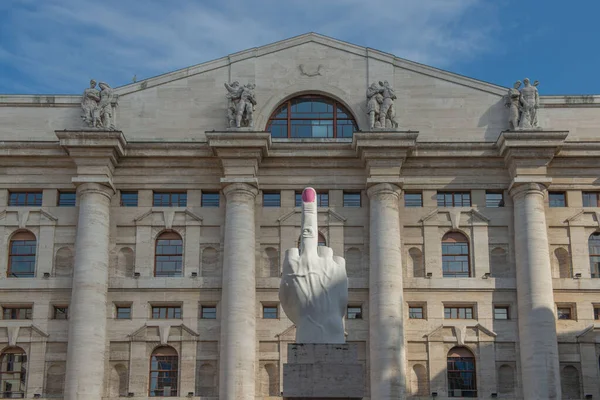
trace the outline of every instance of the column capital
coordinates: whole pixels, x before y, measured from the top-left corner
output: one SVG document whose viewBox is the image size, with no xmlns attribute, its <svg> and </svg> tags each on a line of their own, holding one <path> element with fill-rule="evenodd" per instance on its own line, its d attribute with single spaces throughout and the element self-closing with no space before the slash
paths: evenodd
<svg viewBox="0 0 600 400">
<path fill-rule="evenodd" d="M 77 189 L 76 190 L 79 197 L 84 194 L 93 193 L 102 195 L 106 197 L 110 200 L 116 192 L 112 186 L 107 186 L 101 183 L 95 182 L 84 182 L 78 181 L 76 184 Z"/>
<path fill-rule="evenodd" d="M 505 163 L 513 180 L 526 177 L 533 180 L 546 179 L 547 167 L 554 157 L 560 150 L 565 140 L 568 135 L 568 131 L 525 130 L 523 131 L 506 131 L 502 132 L 496 143 L 499 154 L 504 157 Z"/>
<path fill-rule="evenodd" d="M 253 202 L 258 194 L 258 189 L 253 185 L 248 183 L 238 182 L 233 183 L 229 183 L 222 189 L 227 201 L 242 201 Z"/>
<path fill-rule="evenodd" d="M 401 185 L 403 181 L 401 177 L 401 169 L 404 162 L 416 146 L 416 140 L 418 136 L 418 132 L 414 131 L 375 131 L 373 132 L 358 132 L 354 134 L 352 145 L 355 150 L 358 157 L 365 162 L 368 174 L 367 182 L 367 186 L 376 185 L 380 183 L 388 183 Z"/>
<path fill-rule="evenodd" d="M 539 195 L 544 197 L 547 189 L 547 184 L 543 182 L 515 182 L 514 179 L 509 188 L 509 193 L 514 199 L 530 194 Z"/>
<path fill-rule="evenodd" d="M 401 187 L 395 184 L 385 183 L 379 183 L 371 186 L 367 189 L 367 194 L 369 197 L 371 199 L 379 197 L 392 197 L 398 200 L 400 196 L 401 191 Z"/>
<path fill-rule="evenodd" d="M 112 181 L 112 177 L 119 160 L 124 154 L 127 143 L 122 132 L 118 131 L 85 130 L 69 131 L 55 131 L 61 146 L 73 160 L 77 168 L 77 176 L 71 180 L 76 186 L 85 183 L 96 183 L 114 188 Z"/>
</svg>

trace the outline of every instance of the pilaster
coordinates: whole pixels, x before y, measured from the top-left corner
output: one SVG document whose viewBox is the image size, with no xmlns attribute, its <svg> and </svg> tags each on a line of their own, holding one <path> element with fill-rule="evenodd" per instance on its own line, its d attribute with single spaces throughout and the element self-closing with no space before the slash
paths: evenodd
<svg viewBox="0 0 600 400">
<path fill-rule="evenodd" d="M 221 335 L 219 357 L 219 398 L 225 400 L 254 400 L 255 391 L 257 343 L 256 334 L 256 279 L 255 266 L 256 236 L 255 201 L 258 194 L 258 169 L 263 157 L 267 156 L 271 143 L 270 133 L 254 132 L 242 129 L 219 132 L 206 132 L 208 143 L 214 155 L 220 159 L 223 170 L 221 181 L 226 202 L 224 244 L 223 279 L 221 311 Z"/>
<path fill-rule="evenodd" d="M 560 150 L 568 133 L 563 131 L 512 131 L 502 133 L 496 145 L 503 157 L 512 179 L 509 191 L 514 203 L 514 217 L 517 289 L 521 367 L 523 380 L 523 394 L 526 399 L 552 399 L 557 400 L 561 398 L 560 374 L 549 246 L 545 212 L 544 199 L 547 186 L 553 181 L 547 175 L 547 168 L 553 158 Z"/>
<path fill-rule="evenodd" d="M 104 394 L 104 382 L 106 347 L 107 343 L 106 330 L 106 312 L 110 232 L 110 210 L 111 198 L 116 193 L 112 180 L 112 176 L 118 162 L 118 158 L 124 154 L 125 140 L 121 132 L 91 131 L 61 131 L 56 133 L 61 145 L 71 157 L 77 168 L 77 174 L 71 181 L 76 185 L 79 209 L 77 228 L 76 251 L 71 300 L 70 306 L 67 361 L 65 385 L 65 400 L 100 400 Z"/>
<path fill-rule="evenodd" d="M 383 131 L 354 133 L 353 146 L 357 155 L 365 164 L 367 171 L 367 178 L 366 182 L 370 213 L 369 226 L 369 250 L 370 258 L 369 281 L 369 362 L 371 399 L 395 399 L 404 397 L 406 390 L 406 348 L 403 317 L 404 313 L 401 238 L 401 223 L 399 213 L 399 201 L 403 180 L 401 176 L 402 165 L 416 145 L 417 132 Z"/>
</svg>

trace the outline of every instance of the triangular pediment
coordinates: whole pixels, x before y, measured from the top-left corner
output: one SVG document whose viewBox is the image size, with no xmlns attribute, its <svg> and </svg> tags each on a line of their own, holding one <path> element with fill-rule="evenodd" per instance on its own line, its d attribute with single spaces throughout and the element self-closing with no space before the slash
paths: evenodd
<svg viewBox="0 0 600 400">
<path fill-rule="evenodd" d="M 600 212 L 596 211 L 587 211 L 582 209 L 576 213 L 572 216 L 563 221 L 570 226 L 596 227 L 600 228 Z"/>
<path fill-rule="evenodd" d="M 463 345 L 468 342 L 494 341 L 497 335 L 496 333 L 480 324 L 478 324 L 471 326 L 467 324 L 460 324 L 458 323 L 453 325 L 447 324 L 441 325 L 424 335 L 423 337 L 432 342 L 454 342 L 459 345 Z"/>
<path fill-rule="evenodd" d="M 448 226 L 454 229 L 459 229 L 462 227 L 467 226 L 488 225 L 490 221 L 489 218 L 480 212 L 474 209 L 466 210 L 455 208 L 450 208 L 448 209 L 437 209 L 428 214 L 419 221 L 425 226 Z"/>
<path fill-rule="evenodd" d="M 59 219 L 43 208 L 20 208 L 18 209 L 11 209 L 0 211 L 0 226 L 15 226 L 21 229 L 25 229 L 29 226 L 54 226 Z"/>
<path fill-rule="evenodd" d="M 600 325 L 596 324 L 592 324 L 594 325 L 590 325 L 584 329 L 578 334 L 576 336 L 578 343 L 600 343 Z"/>
<path fill-rule="evenodd" d="M 342 225 L 346 222 L 346 218 L 340 214 L 330 209 L 319 209 L 318 212 L 318 220 L 319 226 Z M 279 225 L 290 226 L 300 226 L 301 222 L 301 210 L 298 206 L 297 208 L 280 216 L 278 219 Z"/>
<path fill-rule="evenodd" d="M 284 341 L 295 341 L 296 337 L 296 325 L 292 325 L 286 329 L 278 334 L 275 335 L 279 340 Z"/>
<path fill-rule="evenodd" d="M 128 335 L 131 341 L 153 342 L 158 341 L 162 344 L 166 344 L 169 342 L 192 341 L 196 341 L 199 336 L 199 334 L 192 329 L 181 323 L 178 324 L 166 321 L 160 321 L 155 323 L 151 322 L 147 323 Z"/>
<path fill-rule="evenodd" d="M 194 76 L 212 70 L 229 66 L 234 63 L 239 63 L 249 59 L 263 57 L 275 53 L 281 53 L 300 46 L 312 46 L 316 48 L 322 47 L 335 51 L 365 58 L 370 58 L 405 70 L 414 72 L 482 91 L 503 96 L 507 89 L 499 85 L 495 85 L 415 62 L 378 50 L 353 44 L 313 32 L 309 32 L 301 35 L 261 46 L 248 49 L 227 55 L 223 57 L 191 66 L 185 68 L 116 88 L 116 93 L 121 96 L 125 95 Z M 314 57 L 308 57 L 302 62 L 297 64 L 297 69 L 302 76 L 311 77 L 322 75 L 325 65 Z"/>
<path fill-rule="evenodd" d="M 173 226 L 187 226 L 202 225 L 203 218 L 199 216 L 187 208 L 183 209 L 167 208 L 156 207 L 151 209 L 135 218 L 134 221 L 136 225 L 143 226 L 156 226 L 167 229 L 172 229 Z"/>
</svg>

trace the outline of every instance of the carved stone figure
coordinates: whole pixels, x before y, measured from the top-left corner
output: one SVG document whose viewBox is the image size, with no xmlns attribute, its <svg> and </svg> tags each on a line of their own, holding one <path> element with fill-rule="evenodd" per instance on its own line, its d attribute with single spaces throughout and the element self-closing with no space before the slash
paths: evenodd
<svg viewBox="0 0 600 400">
<path fill-rule="evenodd" d="M 300 249 L 292 248 L 287 250 L 284 258 L 282 278 L 279 293 L 281 304 L 286 314 L 296 326 L 296 343 L 329 343 L 334 344 L 345 343 L 344 326 L 344 317 L 347 309 L 348 293 L 348 283 L 344 257 L 334 256 L 331 248 L 323 246 L 318 246 L 318 236 L 316 191 L 312 188 L 305 188 L 302 194 L 302 224 Z"/>
<path fill-rule="evenodd" d="M 90 82 L 90 87 L 84 90 L 81 104 L 83 112 L 82 117 L 85 122 L 88 126 L 93 127 L 96 125 L 95 119 L 97 116 L 96 110 L 97 110 L 100 99 L 100 91 L 96 87 L 96 81 L 92 79 Z"/>
<path fill-rule="evenodd" d="M 521 81 L 514 82 L 513 88 L 509 89 L 506 99 L 506 106 L 509 107 L 509 124 L 510 130 L 517 130 L 519 126 L 520 97 L 521 95 L 519 89 L 521 85 Z"/>
<path fill-rule="evenodd" d="M 394 100 L 397 98 L 393 89 L 387 81 L 377 83 L 372 83 L 367 90 L 367 113 L 369 116 L 370 129 L 379 128 L 397 128 L 398 124 L 395 118 Z"/>
<path fill-rule="evenodd" d="M 536 85 L 532 86 L 529 79 L 525 78 L 523 82 L 524 86 L 520 91 L 521 94 L 520 99 L 520 106 L 521 114 L 519 124 L 519 129 L 529 129 L 538 127 L 537 116 L 537 111 L 539 107 L 539 96 L 537 88 L 538 80 Z"/>
<path fill-rule="evenodd" d="M 115 130 L 114 113 L 114 109 L 117 105 L 118 97 L 107 83 L 103 82 L 99 83 L 100 90 L 96 89 L 96 81 L 92 79 L 90 82 L 90 87 L 84 91 L 81 104 L 83 112 L 82 118 L 89 127 L 110 130 Z"/>
<path fill-rule="evenodd" d="M 229 93 L 226 96 L 229 101 L 228 108 L 228 121 L 229 127 L 234 127 L 238 128 L 243 127 L 253 127 L 253 113 L 257 104 L 254 92 L 255 85 L 250 83 L 244 86 L 242 86 L 236 81 L 231 84 L 224 84 Z"/>
</svg>

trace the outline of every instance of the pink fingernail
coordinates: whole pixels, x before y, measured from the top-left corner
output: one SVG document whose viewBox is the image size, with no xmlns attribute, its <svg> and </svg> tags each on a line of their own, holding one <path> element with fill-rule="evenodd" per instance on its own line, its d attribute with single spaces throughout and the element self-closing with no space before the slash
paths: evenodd
<svg viewBox="0 0 600 400">
<path fill-rule="evenodd" d="M 312 188 L 308 187 L 310 188 L 305 188 L 302 193 L 302 198 L 303 202 L 314 202 L 316 198 L 316 191 Z"/>
</svg>

